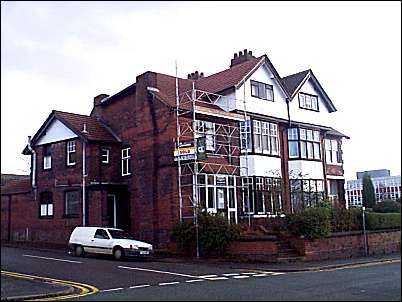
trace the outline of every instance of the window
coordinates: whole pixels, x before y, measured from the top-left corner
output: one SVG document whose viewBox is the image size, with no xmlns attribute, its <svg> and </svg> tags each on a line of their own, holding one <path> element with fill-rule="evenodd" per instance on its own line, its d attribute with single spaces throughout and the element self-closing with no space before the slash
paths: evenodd
<svg viewBox="0 0 402 302">
<path fill-rule="evenodd" d="M 75 216 L 79 214 L 79 191 L 69 191 L 65 192 L 65 216 Z"/>
<path fill-rule="evenodd" d="M 318 96 L 304 93 L 299 93 L 299 107 L 303 109 L 306 109 L 315 111 L 319 111 L 318 104 Z"/>
<path fill-rule="evenodd" d="M 324 180 L 308 179 L 290 179 L 291 191 L 291 197 L 292 207 L 293 211 L 298 211 L 310 207 L 314 207 L 318 205 L 324 198 L 325 194 L 324 189 Z"/>
<path fill-rule="evenodd" d="M 333 139 L 326 139 L 325 142 L 326 162 L 330 164 L 342 163 L 341 154 L 340 150 L 339 149 L 338 141 Z"/>
<path fill-rule="evenodd" d="M 253 81 L 251 81 L 251 94 L 252 96 L 267 100 L 272 101 L 274 100 L 273 87 L 272 85 L 267 84 L 259 82 Z"/>
<path fill-rule="evenodd" d="M 206 137 L 206 150 L 209 151 L 215 151 L 216 146 L 215 133 L 215 123 L 206 121 L 197 120 L 196 123 L 196 136 L 197 138 L 205 135 Z"/>
<path fill-rule="evenodd" d="M 131 148 L 129 147 L 122 149 L 122 161 L 121 159 L 122 165 L 122 176 L 131 175 Z"/>
<path fill-rule="evenodd" d="M 109 237 L 106 231 L 106 230 L 101 229 L 97 229 L 95 233 L 94 238 L 99 239 L 109 239 Z"/>
<path fill-rule="evenodd" d="M 44 170 L 49 169 L 51 169 L 51 145 L 45 145 L 43 148 L 43 166 Z"/>
<path fill-rule="evenodd" d="M 75 165 L 76 163 L 76 145 L 75 141 L 68 141 L 67 144 L 67 164 L 68 166 Z"/>
<path fill-rule="evenodd" d="M 242 192 L 243 212 L 246 214 L 263 214 L 276 215 L 283 212 L 282 205 L 281 195 L 282 191 L 281 184 L 281 178 L 263 177 L 242 177 Z"/>
<path fill-rule="evenodd" d="M 297 158 L 318 160 L 321 159 L 320 150 L 320 134 L 318 130 L 313 130 L 301 128 L 289 128 L 288 131 L 289 158 Z"/>
<path fill-rule="evenodd" d="M 101 163 L 105 164 L 109 164 L 110 150 L 109 148 L 102 148 L 101 151 Z"/>
<path fill-rule="evenodd" d="M 41 192 L 40 195 L 40 217 L 52 217 L 53 215 L 53 205 L 52 192 Z"/>
<path fill-rule="evenodd" d="M 251 122 L 250 120 L 246 120 L 248 121 L 240 122 L 240 141 L 241 151 L 244 152 L 247 150 L 247 151 L 251 152 L 251 128 L 250 126 Z"/>
<path fill-rule="evenodd" d="M 279 155 L 279 149 L 278 128 L 277 124 L 266 122 L 258 121 L 254 120 L 253 123 L 254 148 L 254 153 L 262 153 L 272 155 Z"/>
</svg>

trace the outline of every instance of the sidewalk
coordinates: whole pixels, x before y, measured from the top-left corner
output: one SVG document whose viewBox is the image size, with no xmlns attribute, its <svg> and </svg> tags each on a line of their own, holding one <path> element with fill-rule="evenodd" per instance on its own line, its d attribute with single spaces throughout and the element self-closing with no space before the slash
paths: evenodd
<svg viewBox="0 0 402 302">
<path fill-rule="evenodd" d="M 5 275 L 1 274 L 1 301 L 11 301 L 27 299 L 34 298 L 41 298 L 64 295 L 71 294 L 74 290 L 74 288 L 67 286 L 46 282 L 39 280 L 22 279 L 22 278 Z"/>
</svg>

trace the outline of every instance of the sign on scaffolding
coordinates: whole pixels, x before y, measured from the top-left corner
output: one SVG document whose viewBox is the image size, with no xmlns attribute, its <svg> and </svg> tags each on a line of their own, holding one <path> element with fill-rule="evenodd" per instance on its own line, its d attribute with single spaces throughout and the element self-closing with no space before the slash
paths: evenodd
<svg viewBox="0 0 402 302">
<path fill-rule="evenodd" d="M 179 142 L 174 152 L 174 161 L 178 161 L 179 159 L 182 161 L 188 160 L 192 160 L 196 159 L 196 149 L 195 149 L 193 141 L 182 141 L 184 142 Z"/>
</svg>

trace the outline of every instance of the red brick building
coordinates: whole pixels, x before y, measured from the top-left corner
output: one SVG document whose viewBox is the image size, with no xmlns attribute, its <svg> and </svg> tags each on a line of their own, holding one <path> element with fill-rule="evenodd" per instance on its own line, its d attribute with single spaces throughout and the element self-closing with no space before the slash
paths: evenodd
<svg viewBox="0 0 402 302">
<path fill-rule="evenodd" d="M 337 111 L 311 70 L 281 78 L 266 55 L 257 58 L 245 50 L 231 60 L 230 68 L 209 76 L 196 72 L 183 79 L 150 71 L 138 76 L 134 84 L 111 96 L 102 93 L 94 98 L 94 106 L 89 116 L 53 111 L 22 152 L 31 158 L 31 181 L 9 183 L 2 190 L 2 239 L 66 242 L 71 231 L 76 225 L 98 225 L 119 227 L 131 232 L 137 239 L 148 241 L 162 249 L 169 242 L 172 228 L 178 221 L 193 217 L 194 205 L 211 213 L 221 213 L 232 223 L 251 220 L 263 223 L 273 218 L 307 206 L 313 206 L 328 196 L 338 204 L 345 205 L 341 142 L 344 135 L 320 120 L 328 121 L 328 114 Z"/>
</svg>

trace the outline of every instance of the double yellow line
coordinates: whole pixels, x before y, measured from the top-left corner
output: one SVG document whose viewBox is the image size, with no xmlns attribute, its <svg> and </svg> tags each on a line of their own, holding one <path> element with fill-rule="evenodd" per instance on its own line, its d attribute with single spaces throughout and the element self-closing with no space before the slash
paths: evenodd
<svg viewBox="0 0 402 302">
<path fill-rule="evenodd" d="M 32 280 L 43 281 L 66 286 L 70 286 L 80 291 L 72 294 L 61 295 L 59 296 L 38 298 L 34 297 L 27 297 L 24 301 L 56 301 L 60 300 L 77 298 L 97 293 L 99 291 L 96 287 L 86 284 L 79 283 L 70 281 L 56 279 L 31 275 L 5 271 L 1 270 L 1 274 L 4 275 L 23 279 Z"/>
</svg>

